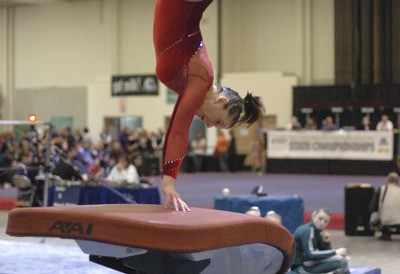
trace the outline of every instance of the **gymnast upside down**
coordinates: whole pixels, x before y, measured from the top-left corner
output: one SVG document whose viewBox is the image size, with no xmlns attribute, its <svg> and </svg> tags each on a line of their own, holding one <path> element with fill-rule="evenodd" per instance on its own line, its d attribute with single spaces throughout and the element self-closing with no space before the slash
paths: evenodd
<svg viewBox="0 0 400 274">
<path fill-rule="evenodd" d="M 179 95 L 172 114 L 171 121 L 166 136 L 163 152 L 162 189 L 166 197 L 165 205 L 181 211 L 191 211 L 175 189 L 177 175 L 188 145 L 189 128 L 195 115 L 199 118 L 209 127 L 214 126 L 221 129 L 227 129 L 236 125 L 245 124 L 251 125 L 262 117 L 264 111 L 264 107 L 259 97 L 254 97 L 249 93 L 242 99 L 237 92 L 229 88 L 213 84 L 214 77 L 211 63 L 209 59 L 199 26 L 203 13 L 213 0 L 158 0 L 155 8 L 153 36 L 156 58 L 156 74 L 160 81 Z"/>
</svg>

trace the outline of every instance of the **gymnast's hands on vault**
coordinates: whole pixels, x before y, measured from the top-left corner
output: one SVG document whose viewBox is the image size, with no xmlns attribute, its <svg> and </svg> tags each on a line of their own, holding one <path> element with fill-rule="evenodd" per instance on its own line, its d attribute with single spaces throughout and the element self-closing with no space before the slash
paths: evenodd
<svg viewBox="0 0 400 274">
<path fill-rule="evenodd" d="M 182 199 L 180 195 L 176 192 L 175 188 L 175 184 L 176 180 L 173 177 L 166 175 L 163 176 L 162 185 L 162 189 L 166 197 L 164 204 L 166 208 L 172 208 L 178 211 L 190 211 L 190 209 L 187 205 Z"/>
</svg>

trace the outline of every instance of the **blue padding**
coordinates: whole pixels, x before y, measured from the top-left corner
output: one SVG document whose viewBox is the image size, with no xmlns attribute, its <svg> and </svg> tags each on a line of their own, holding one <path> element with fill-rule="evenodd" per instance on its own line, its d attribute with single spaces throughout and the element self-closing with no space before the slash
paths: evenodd
<svg viewBox="0 0 400 274">
<path fill-rule="evenodd" d="M 379 268 L 369 267 L 357 267 L 351 266 L 350 269 L 350 273 L 353 274 L 381 274 L 381 270 Z"/>
<path fill-rule="evenodd" d="M 303 200 L 298 197 L 278 195 L 259 196 L 252 194 L 247 195 L 230 195 L 227 197 L 220 195 L 214 198 L 214 208 L 216 209 L 242 213 L 244 213 L 253 206 L 259 206 L 262 216 L 265 216 L 268 211 L 272 210 L 281 215 L 282 217 L 282 225 L 288 229 L 291 233 L 295 232 L 296 228 L 304 223 L 304 209 Z"/>
</svg>

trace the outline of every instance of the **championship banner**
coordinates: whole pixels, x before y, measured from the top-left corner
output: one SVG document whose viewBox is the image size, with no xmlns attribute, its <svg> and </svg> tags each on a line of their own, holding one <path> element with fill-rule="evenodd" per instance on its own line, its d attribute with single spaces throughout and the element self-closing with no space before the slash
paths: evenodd
<svg viewBox="0 0 400 274">
<path fill-rule="evenodd" d="M 345 131 L 341 130 L 335 131 L 275 131 L 268 131 L 267 153 L 267 157 L 273 159 L 322 159 L 345 160 L 376 160 L 389 161 L 393 159 L 393 133 L 390 131 Z"/>
<path fill-rule="evenodd" d="M 141 95 L 158 95 L 158 81 L 156 75 L 125 75 L 123 76 L 112 76 L 111 91 L 111 95 L 114 96 Z"/>
</svg>

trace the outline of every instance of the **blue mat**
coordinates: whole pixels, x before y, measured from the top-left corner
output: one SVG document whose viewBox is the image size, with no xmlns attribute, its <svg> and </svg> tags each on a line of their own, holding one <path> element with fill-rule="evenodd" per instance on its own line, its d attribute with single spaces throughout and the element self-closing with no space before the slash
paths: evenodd
<svg viewBox="0 0 400 274">
<path fill-rule="evenodd" d="M 369 267 L 350 267 L 350 273 L 353 274 L 381 274 L 381 270 L 379 268 Z"/>
<path fill-rule="evenodd" d="M 72 274 L 70 273 L 89 274 L 110 274 L 121 273 L 89 261 L 89 255 L 85 254 L 76 246 L 67 246 L 53 245 L 45 243 L 18 242 L 8 241 L 0 241 L 0 274 L 18 274 L 22 273 L 37 274 Z"/>
</svg>

